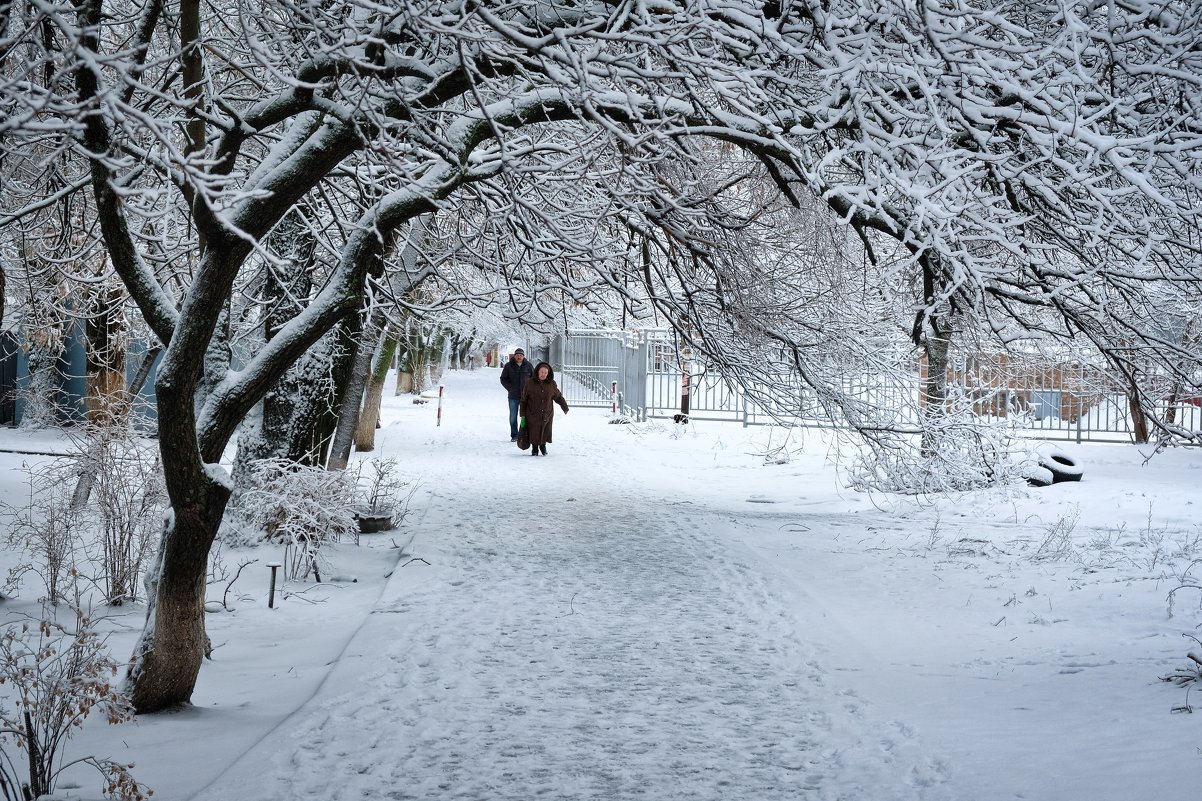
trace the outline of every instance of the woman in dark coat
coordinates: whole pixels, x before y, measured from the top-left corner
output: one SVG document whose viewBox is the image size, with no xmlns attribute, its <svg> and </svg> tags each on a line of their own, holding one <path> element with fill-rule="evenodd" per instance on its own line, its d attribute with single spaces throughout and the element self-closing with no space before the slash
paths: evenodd
<svg viewBox="0 0 1202 801">
<path fill-rule="evenodd" d="M 567 402 L 553 379 L 552 367 L 546 362 L 540 362 L 535 369 L 533 377 L 526 382 L 520 401 L 520 410 L 529 433 L 532 455 L 547 455 L 546 444 L 552 441 L 552 423 L 555 403 L 559 405 L 567 415 L 569 409 Z"/>
</svg>

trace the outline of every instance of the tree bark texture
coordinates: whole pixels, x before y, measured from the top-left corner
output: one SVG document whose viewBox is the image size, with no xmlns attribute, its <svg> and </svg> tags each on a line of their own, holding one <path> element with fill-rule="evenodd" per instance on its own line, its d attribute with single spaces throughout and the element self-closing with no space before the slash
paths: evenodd
<svg viewBox="0 0 1202 801">
<path fill-rule="evenodd" d="M 257 413 L 244 422 L 238 441 L 238 451 L 235 461 L 235 485 L 241 485 L 247 464 L 264 458 L 288 458 L 297 462 L 293 434 L 299 420 L 315 419 L 316 414 L 307 416 L 301 412 L 306 397 L 315 393 L 321 382 L 310 382 L 305 376 L 306 367 L 323 349 L 318 345 L 287 370 L 263 396 Z M 298 211 L 287 215 L 267 238 L 266 246 L 277 258 L 265 264 L 262 271 L 261 293 L 266 309 L 263 319 L 262 335 L 264 343 L 269 341 L 304 308 L 300 301 L 308 299 L 312 291 L 312 274 L 316 244 L 310 228 L 305 224 Z"/>
<path fill-rule="evenodd" d="M 322 427 L 335 394 L 335 374 L 339 336 L 332 332 L 321 342 L 321 347 L 302 357 L 295 375 L 296 379 L 295 392 L 291 400 L 292 412 L 291 419 L 280 421 L 288 425 L 288 440 L 286 456 L 289 460 L 310 466 L 322 464 Z"/>
<path fill-rule="evenodd" d="M 378 339 L 385 320 L 383 312 L 377 309 L 372 311 L 356 343 L 332 441 L 327 469 L 334 470 L 344 470 L 348 465 L 365 389 L 371 376 L 372 361 Z"/>
<path fill-rule="evenodd" d="M 207 638 L 204 626 L 204 609 L 208 555 L 220 523 L 229 495 L 228 488 L 206 478 L 187 498 L 173 501 L 173 518 L 166 528 L 155 571 L 154 592 L 148 594 L 147 624 L 128 673 L 130 699 L 137 713 L 155 712 L 189 703 L 207 647 Z"/>
<path fill-rule="evenodd" d="M 387 374 L 394 359 L 398 343 L 398 336 L 391 324 L 386 331 L 380 351 L 377 355 L 365 396 L 363 408 L 360 413 L 355 436 L 355 447 L 357 451 L 366 452 L 374 450 L 375 432 L 379 425 L 380 412 L 384 387 Z"/>
<path fill-rule="evenodd" d="M 1138 389 L 1132 388 L 1127 394 L 1130 415 L 1132 423 L 1132 436 L 1135 444 L 1147 444 L 1151 438 L 1147 418 L 1141 405 Z"/>
</svg>

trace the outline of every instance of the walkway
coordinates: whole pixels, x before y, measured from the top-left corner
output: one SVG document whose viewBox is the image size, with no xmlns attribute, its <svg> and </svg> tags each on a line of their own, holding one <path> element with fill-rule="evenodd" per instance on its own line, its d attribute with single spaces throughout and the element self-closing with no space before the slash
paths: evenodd
<svg viewBox="0 0 1202 801">
<path fill-rule="evenodd" d="M 505 438 L 504 401 L 492 370 L 450 375 L 442 428 L 396 424 L 382 431 L 383 451 L 420 466 L 425 495 L 412 551 L 426 561 L 398 570 L 372 618 L 357 635 L 318 695 L 205 793 L 202 799 L 573 799 L 743 799 L 942 799 L 942 776 L 901 728 L 877 721 L 861 699 L 822 669 L 808 641 L 815 626 L 797 611 L 797 590 L 746 549 L 732 551 L 722 532 L 737 522 L 727 510 L 705 507 L 707 486 L 680 487 L 671 472 L 648 460 L 638 438 L 584 409 L 556 422 L 557 439 L 546 459 L 518 451 Z"/>
</svg>

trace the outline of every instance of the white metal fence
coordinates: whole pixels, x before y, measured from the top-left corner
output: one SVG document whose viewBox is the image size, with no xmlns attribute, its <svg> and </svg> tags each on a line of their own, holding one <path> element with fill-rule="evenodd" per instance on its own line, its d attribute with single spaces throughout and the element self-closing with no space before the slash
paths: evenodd
<svg viewBox="0 0 1202 801">
<path fill-rule="evenodd" d="M 556 368 L 561 387 L 571 405 L 615 408 L 636 419 L 671 418 L 682 412 L 682 399 L 687 385 L 689 419 L 732 422 L 747 426 L 779 423 L 825 428 L 836 425 L 812 391 L 798 381 L 782 378 L 758 388 L 753 398 L 698 362 L 683 362 L 669 331 L 624 332 L 593 330 L 572 332 L 555 338 L 549 346 L 549 359 Z M 1009 357 L 963 358 L 949 370 L 950 389 L 981 417 L 1014 419 L 1020 433 L 1040 438 L 1103 442 L 1131 442 L 1133 430 L 1127 396 L 1100 371 L 1079 363 L 1054 363 Z M 842 380 L 841 391 L 887 413 L 898 427 L 917 426 L 921 366 L 916 363 L 910 375 L 902 378 L 847 374 Z M 1188 430 L 1202 430 L 1202 397 L 1170 398 L 1166 392 L 1160 412 Z"/>
</svg>

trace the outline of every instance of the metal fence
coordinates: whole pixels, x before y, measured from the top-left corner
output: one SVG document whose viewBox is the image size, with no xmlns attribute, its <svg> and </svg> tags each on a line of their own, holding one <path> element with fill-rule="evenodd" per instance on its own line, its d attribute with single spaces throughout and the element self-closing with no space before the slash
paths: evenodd
<svg viewBox="0 0 1202 801">
<path fill-rule="evenodd" d="M 632 332 L 571 331 L 551 341 L 548 359 L 556 366 L 560 385 L 571 405 L 614 408 L 635 419 L 670 418 L 682 413 L 682 398 L 687 394 L 690 420 L 733 422 L 745 425 L 783 424 L 828 428 L 837 425 L 812 391 L 796 380 L 780 377 L 748 393 L 681 353 L 669 332 L 660 330 Z M 961 357 L 948 371 L 950 392 L 983 419 L 1009 420 L 1020 434 L 1049 439 L 1104 442 L 1131 442 L 1133 430 L 1127 396 L 1101 371 L 1080 363 L 1053 363 L 1043 358 L 1004 355 Z M 918 426 L 921 411 L 920 390 L 924 367 L 916 362 L 906 374 L 900 376 L 844 375 L 839 391 L 885 413 L 893 426 Z M 1202 398 L 1195 396 L 1174 398 L 1165 396 L 1159 413 L 1185 429 L 1202 431 Z"/>
<path fill-rule="evenodd" d="M 549 361 L 556 366 L 561 388 L 570 405 L 632 410 L 641 415 L 646 406 L 647 368 L 647 337 L 607 331 L 571 331 L 568 335 L 556 337 L 549 346 Z"/>
</svg>

